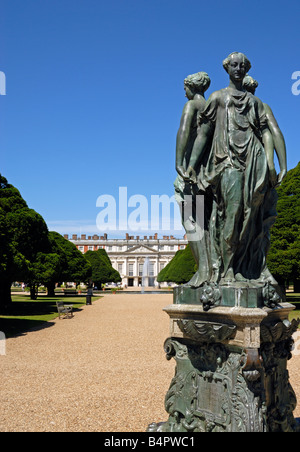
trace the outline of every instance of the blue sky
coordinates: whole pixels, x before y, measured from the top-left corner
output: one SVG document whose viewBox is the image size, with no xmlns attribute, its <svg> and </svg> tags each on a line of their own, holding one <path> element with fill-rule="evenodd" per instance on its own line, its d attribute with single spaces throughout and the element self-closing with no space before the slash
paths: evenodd
<svg viewBox="0 0 300 452">
<path fill-rule="evenodd" d="M 245 53 L 252 63 L 250 74 L 260 82 L 256 95 L 270 105 L 285 136 L 288 154 L 288 170 L 299 162 L 300 122 L 300 96 L 292 95 L 292 74 L 300 69 L 299 34 L 300 0 L 280 1 L 216 1 L 212 2 L 173 0 L 28 0 L 0 0 L 0 70 L 6 74 L 6 96 L 0 96 L 0 172 L 20 190 L 28 205 L 42 215 L 51 229 L 63 233 L 97 233 L 96 220 L 99 210 L 96 203 L 98 197 L 107 193 L 118 201 L 119 187 L 127 187 L 128 198 L 139 193 L 150 201 L 151 195 L 173 195 L 175 141 L 184 102 L 183 80 L 187 75 L 200 71 L 207 71 L 213 81 L 206 95 L 228 85 L 228 76 L 222 66 L 223 59 L 230 53 L 237 50 Z"/>
</svg>

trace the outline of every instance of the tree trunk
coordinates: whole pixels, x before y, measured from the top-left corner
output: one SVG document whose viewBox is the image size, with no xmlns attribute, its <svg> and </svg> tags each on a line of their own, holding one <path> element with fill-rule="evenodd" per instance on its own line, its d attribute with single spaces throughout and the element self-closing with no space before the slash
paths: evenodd
<svg viewBox="0 0 300 452">
<path fill-rule="evenodd" d="M 294 293 L 300 293 L 300 281 L 299 279 L 295 279 L 294 282 Z"/>
<path fill-rule="evenodd" d="M 11 282 L 9 281 L 1 281 L 0 279 L 0 311 L 7 311 L 12 304 L 11 291 Z"/>
<path fill-rule="evenodd" d="M 36 286 L 34 285 L 32 286 L 30 286 L 30 298 L 31 300 L 35 300 L 37 299 L 37 295 Z"/>
<path fill-rule="evenodd" d="M 50 283 L 48 284 L 47 285 L 47 296 L 50 297 L 54 297 L 55 295 L 55 283 Z"/>
</svg>

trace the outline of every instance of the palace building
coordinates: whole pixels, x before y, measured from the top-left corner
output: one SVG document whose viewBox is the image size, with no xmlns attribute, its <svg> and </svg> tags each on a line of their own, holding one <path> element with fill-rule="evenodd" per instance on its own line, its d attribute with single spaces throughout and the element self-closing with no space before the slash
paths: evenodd
<svg viewBox="0 0 300 452">
<path fill-rule="evenodd" d="M 100 248 L 105 249 L 111 261 L 113 267 L 120 273 L 122 280 L 122 286 L 137 287 L 142 285 L 142 277 L 144 276 L 143 286 L 148 287 L 158 287 L 157 278 L 158 273 L 171 261 L 177 251 L 183 249 L 187 246 L 187 242 L 186 238 L 179 239 L 172 236 L 164 236 L 160 239 L 156 233 L 152 236 L 130 236 L 128 233 L 124 239 L 109 239 L 106 233 L 102 236 L 95 235 L 91 236 L 87 236 L 83 234 L 79 237 L 75 234 L 70 237 L 66 235 L 63 236 L 74 244 L 83 254 L 89 250 L 95 251 Z M 164 282 L 161 286 L 166 285 Z M 144 265 L 146 261 L 148 265 Z"/>
</svg>

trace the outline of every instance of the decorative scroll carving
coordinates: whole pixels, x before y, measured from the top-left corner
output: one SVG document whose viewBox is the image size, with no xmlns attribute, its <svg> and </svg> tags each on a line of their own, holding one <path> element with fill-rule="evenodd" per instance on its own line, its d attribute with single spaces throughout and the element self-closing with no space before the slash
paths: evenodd
<svg viewBox="0 0 300 452">
<path fill-rule="evenodd" d="M 191 320 L 177 320 L 177 323 L 181 331 L 189 338 L 197 342 L 218 342 L 226 340 L 234 336 L 236 329 L 236 325 L 213 323 L 201 321 Z"/>
<path fill-rule="evenodd" d="M 292 432 L 300 430 L 293 416 L 293 412 L 296 406 L 295 394 L 289 382 L 289 375 L 287 369 L 287 360 L 291 358 L 292 335 L 298 327 L 300 320 L 281 320 L 277 318 L 274 322 L 260 324 L 261 338 L 260 347 L 246 349 L 240 347 L 227 345 L 226 340 L 235 334 L 237 326 L 216 323 L 195 321 L 186 319 L 177 321 L 180 328 L 187 336 L 183 339 L 168 338 L 164 345 L 167 359 L 175 358 L 176 364 L 176 372 L 165 398 L 165 407 L 169 417 L 167 422 L 158 424 L 152 423 L 147 431 L 178 432 Z"/>
<path fill-rule="evenodd" d="M 272 309 L 276 307 L 282 300 L 275 287 L 268 282 L 264 285 L 263 290 L 263 298 L 265 306 L 266 306 Z"/>
<path fill-rule="evenodd" d="M 221 292 L 219 288 L 218 284 L 211 282 L 205 282 L 203 286 L 203 291 L 200 299 L 203 305 L 204 312 L 205 311 L 206 311 L 213 307 L 217 306 L 220 304 L 221 300 Z"/>
<path fill-rule="evenodd" d="M 293 344 L 292 334 L 297 330 L 300 320 L 293 319 L 290 323 L 287 319 L 285 320 L 261 325 L 261 339 L 262 343 L 260 349 L 264 371 L 264 381 L 265 387 L 270 389 L 267 393 L 268 405 L 267 415 L 269 430 L 273 432 L 291 432 L 299 429 L 293 416 L 293 412 L 296 406 L 296 396 L 289 382 L 289 376 L 287 368 L 287 361 L 292 357 L 291 352 Z"/>
<path fill-rule="evenodd" d="M 192 344 L 170 338 L 165 342 L 165 350 L 167 354 L 167 359 L 174 357 L 177 363 L 176 372 L 165 398 L 165 407 L 169 415 L 168 422 L 161 424 L 151 424 L 148 431 L 198 432 L 265 431 L 266 427 L 265 410 L 265 402 L 261 400 L 261 378 L 255 374 L 255 378 L 250 378 L 255 370 L 248 371 L 246 379 L 242 370 L 252 361 L 248 359 L 247 352 L 243 351 L 233 352 L 221 343 Z"/>
<path fill-rule="evenodd" d="M 262 324 L 260 329 L 261 331 L 261 338 L 262 342 L 276 342 L 283 341 L 287 339 L 290 339 L 292 335 L 296 332 L 300 323 L 300 319 L 293 319 L 290 323 L 290 321 L 286 319 L 272 324 Z"/>
</svg>

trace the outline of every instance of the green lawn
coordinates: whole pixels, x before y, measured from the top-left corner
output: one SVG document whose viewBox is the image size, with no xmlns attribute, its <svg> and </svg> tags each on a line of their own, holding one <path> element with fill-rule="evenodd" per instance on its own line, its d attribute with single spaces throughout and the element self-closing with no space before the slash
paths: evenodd
<svg viewBox="0 0 300 452">
<path fill-rule="evenodd" d="M 286 296 L 287 300 L 286 301 L 296 306 L 296 309 L 290 313 L 289 318 L 291 320 L 294 318 L 300 318 L 300 293 L 288 293 Z"/>
<path fill-rule="evenodd" d="M 13 302 L 10 312 L 0 316 L 0 331 L 4 332 L 7 337 L 23 334 L 33 328 L 39 328 L 48 327 L 53 324 L 52 320 L 59 316 L 58 315 L 56 301 L 63 301 L 67 304 L 73 304 L 73 313 L 79 312 L 81 307 L 86 304 L 86 297 L 70 296 L 66 297 L 62 296 L 49 297 L 41 296 L 35 301 L 30 300 L 29 294 L 21 294 L 19 295 L 12 295 Z M 96 296 L 92 297 L 92 301 L 101 298 Z"/>
</svg>

